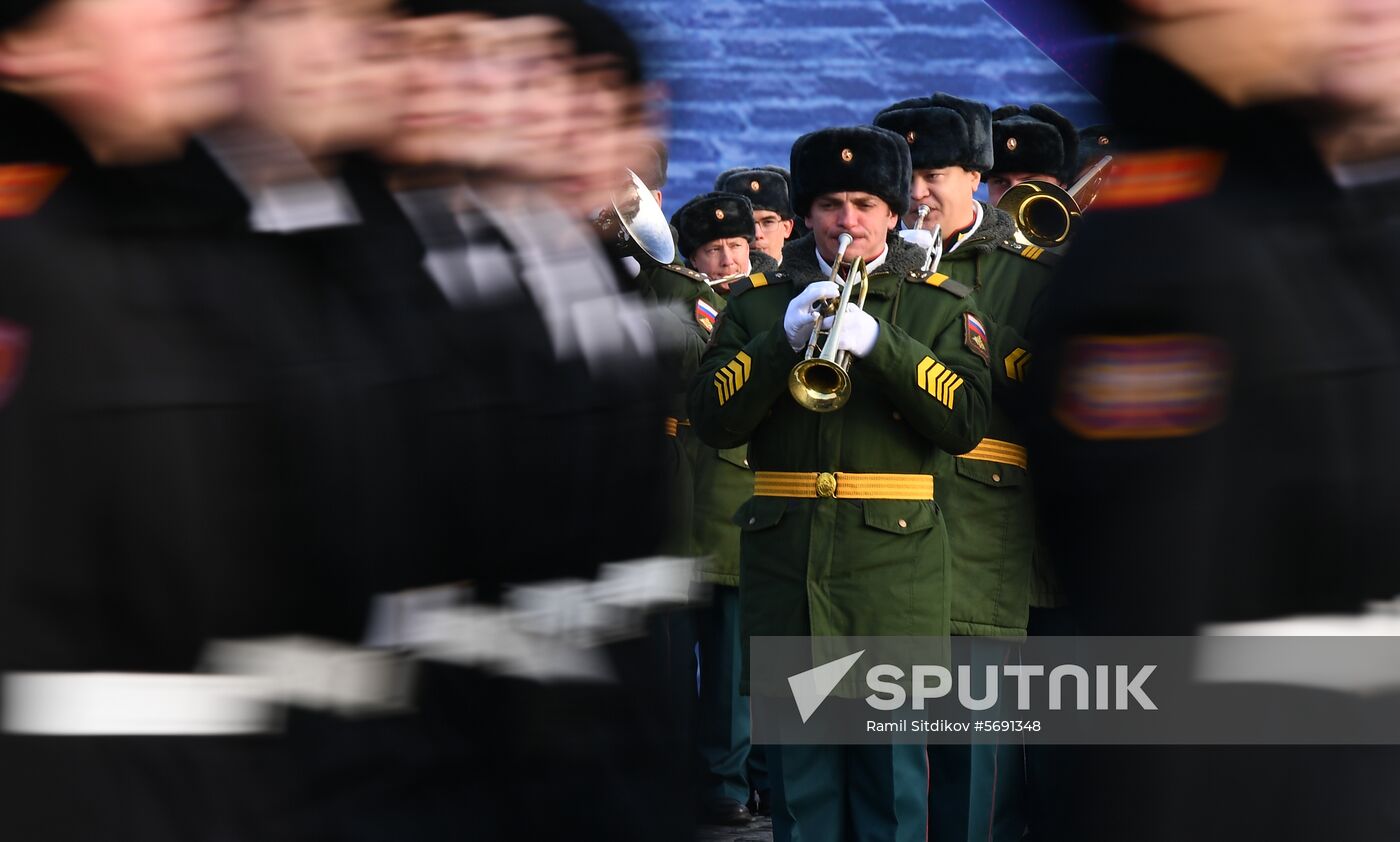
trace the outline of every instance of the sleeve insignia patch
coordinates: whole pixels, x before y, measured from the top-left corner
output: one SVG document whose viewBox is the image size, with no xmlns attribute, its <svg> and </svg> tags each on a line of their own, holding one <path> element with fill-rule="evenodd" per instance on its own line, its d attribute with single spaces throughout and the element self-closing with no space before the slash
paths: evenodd
<svg viewBox="0 0 1400 842">
<path fill-rule="evenodd" d="M 696 299 L 694 314 L 697 323 L 707 331 L 712 333 L 719 315 L 719 311 L 713 305 L 701 298 Z"/>
<path fill-rule="evenodd" d="M 1217 424 L 1224 418 L 1230 374 L 1230 356 L 1223 342 L 1203 335 L 1178 334 L 1143 336 L 1081 336 L 1068 342 L 1065 365 L 1055 402 L 1054 417 L 1069 430 L 1085 439 L 1157 439 L 1195 435 Z"/>
<path fill-rule="evenodd" d="M 964 383 L 963 379 L 953 371 L 931 357 L 925 357 L 917 368 L 917 383 L 920 389 L 926 391 L 937 400 L 951 410 L 954 406 L 955 394 Z"/>
<path fill-rule="evenodd" d="M 717 372 L 714 381 L 720 406 L 722 406 L 744 386 L 750 376 L 752 360 L 747 353 L 740 351 L 733 360 Z"/>
<path fill-rule="evenodd" d="M 29 334 L 26 329 L 18 325 L 0 320 L 0 408 L 4 407 L 19 383 L 27 354 L 29 342 Z"/>
<path fill-rule="evenodd" d="M 986 363 L 990 364 L 990 352 L 988 336 L 984 326 L 978 317 L 969 312 L 964 314 L 964 341 L 966 346 L 981 358 Z"/>
<path fill-rule="evenodd" d="M 1031 358 L 1031 354 L 1027 349 L 1017 347 L 1003 361 L 1007 378 L 1014 381 L 1024 382 Z"/>
</svg>

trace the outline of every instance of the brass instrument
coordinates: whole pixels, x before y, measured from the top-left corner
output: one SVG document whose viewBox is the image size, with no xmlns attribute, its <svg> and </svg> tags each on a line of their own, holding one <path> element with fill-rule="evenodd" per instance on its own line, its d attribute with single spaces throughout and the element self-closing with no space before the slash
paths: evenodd
<svg viewBox="0 0 1400 842">
<path fill-rule="evenodd" d="M 612 207 L 598 216 L 595 223 L 605 243 L 623 249 L 633 242 L 652 259 L 661 264 L 671 264 L 675 258 L 675 245 L 664 213 L 645 184 L 632 170 L 628 169 L 629 182 L 612 194 Z"/>
<path fill-rule="evenodd" d="M 1036 180 L 1023 182 L 1009 189 L 996 206 L 1011 215 L 1018 231 L 1029 243 L 1045 248 L 1053 248 L 1064 244 L 1069 240 L 1077 227 L 1080 216 L 1093 202 L 1105 177 L 1105 170 L 1112 161 L 1112 156 L 1106 156 L 1083 175 L 1068 191 L 1049 182 Z"/>
<path fill-rule="evenodd" d="M 901 235 L 907 241 L 925 248 L 926 258 L 921 268 L 922 272 L 936 272 L 943 254 L 943 244 L 941 234 L 941 224 L 936 224 L 926 244 L 921 238 Z M 921 203 L 918 208 L 917 219 L 911 231 L 924 231 L 922 227 L 925 219 L 931 212 L 931 208 L 927 205 Z"/>
<path fill-rule="evenodd" d="M 830 412 L 841 408 L 850 399 L 851 385 L 849 374 L 850 352 L 837 350 L 837 341 L 853 291 L 858 284 L 862 289 L 856 306 L 862 309 L 869 287 L 869 273 L 863 258 L 858 257 L 852 262 L 845 281 L 840 280 L 839 273 L 844 255 L 853 238 L 843 232 L 838 240 L 838 250 L 829 280 L 842 286 L 841 297 L 833 304 L 831 298 L 813 303 L 813 327 L 803 359 L 791 370 L 788 383 L 790 392 L 799 405 L 816 412 Z M 824 331 L 820 325 L 827 317 L 834 317 L 830 328 Z"/>
<path fill-rule="evenodd" d="M 732 283 L 752 276 L 750 272 L 742 272 L 731 275 L 718 278 L 711 278 L 705 275 L 705 282 L 711 287 Z"/>
<path fill-rule="evenodd" d="M 926 204 L 920 204 L 917 213 L 917 219 L 916 224 L 912 227 L 916 230 L 922 229 L 924 221 L 931 211 L 931 208 Z"/>
</svg>

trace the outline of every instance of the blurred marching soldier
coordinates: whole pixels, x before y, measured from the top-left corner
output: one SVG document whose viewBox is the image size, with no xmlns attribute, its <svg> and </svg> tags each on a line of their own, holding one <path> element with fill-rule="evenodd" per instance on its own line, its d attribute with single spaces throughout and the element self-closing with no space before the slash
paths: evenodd
<svg viewBox="0 0 1400 842">
<path fill-rule="evenodd" d="M 1117 128 L 1113 173 L 1060 268 L 1066 281 L 1052 286 L 1031 380 L 1043 412 L 1035 448 L 1045 528 L 1078 621 L 1093 634 L 1192 634 L 1204 623 L 1308 615 L 1356 615 L 1368 599 L 1391 599 L 1400 589 L 1394 553 L 1400 530 L 1390 508 L 1400 451 L 1388 431 L 1400 423 L 1400 357 L 1393 235 L 1337 178 L 1378 152 L 1351 147 L 1355 130 L 1378 115 L 1395 114 L 1395 9 L 1328 2 L 1293 6 L 1251 1 L 1213 10 L 1105 0 L 1083 3 L 1123 39 L 1107 60 L 1105 102 Z M 1389 839 L 1397 837 L 1394 746 L 1218 748 L 1107 748 L 1086 750 L 1067 814 L 1079 824 L 1055 829 L 1054 839 Z M 1278 685 L 1269 705 L 1287 705 L 1301 690 Z M 1279 459 L 1301 447 L 1303 459 Z"/>
<path fill-rule="evenodd" d="M 280 839 L 273 813 L 287 795 L 288 757 L 252 723 L 229 713 L 236 700 L 218 676 L 191 676 L 209 639 L 289 632 L 353 637 L 363 608 L 343 582 L 360 574 L 321 542 L 308 449 L 334 430 L 320 425 L 352 374 L 339 362 L 360 358 L 366 335 L 321 303 L 334 291 L 280 243 L 250 236 L 247 204 L 202 149 L 185 147 L 189 134 L 231 116 L 238 105 L 233 22 L 223 7 L 180 0 L 0 3 L 0 121 L 6 127 L 0 140 L 0 251 L 6 258 L 0 290 L 0 369 L 0 580 L 0 668 L 6 672 L 6 736 L 0 740 L 0 806 L 8 835 L 37 839 Z M 29 671 L 53 672 L 58 682 L 78 682 L 36 722 L 21 703 Z"/>
<path fill-rule="evenodd" d="M 783 247 L 793 233 L 794 217 L 790 201 L 789 178 L 785 170 L 777 167 L 739 168 L 725 171 L 716 179 L 715 190 L 745 195 L 753 205 L 755 225 L 755 248 L 781 263 Z"/>
<path fill-rule="evenodd" d="M 708 446 L 687 430 L 683 435 L 694 473 L 692 552 L 699 557 L 699 579 L 712 585 L 710 604 L 697 611 L 700 688 L 697 740 L 701 761 L 702 819 L 715 824 L 745 824 L 750 818 L 751 793 L 761 793 L 752 803 L 760 810 L 769 797 L 765 765 L 750 744 L 748 703 L 739 694 L 741 655 L 739 631 L 739 529 L 731 522 L 735 511 L 753 495 L 753 476 L 748 466 L 747 445 L 721 450 Z M 691 199 L 672 218 L 689 265 L 709 278 L 772 274 L 779 267 L 764 251 L 750 250 L 755 238 L 754 212 L 747 197 L 734 193 L 714 192 Z M 720 314 L 711 310 L 705 297 L 694 299 L 695 318 L 709 336 Z M 710 285 L 724 296 L 732 282 Z"/>
<path fill-rule="evenodd" d="M 456 114 L 462 119 L 408 120 L 382 155 L 393 164 L 396 198 L 424 243 L 423 263 L 432 273 L 435 321 L 452 341 L 458 360 L 458 386 L 441 394 L 432 417 L 444 502 L 460 526 L 447 545 L 471 564 L 477 602 L 499 603 L 521 584 L 554 577 L 592 578 L 599 565 L 657 553 L 665 520 L 662 401 L 672 365 L 655 354 L 685 326 L 646 310 L 636 296 L 619 295 L 617 273 L 586 221 L 614 187 L 640 137 L 631 104 L 642 79 L 632 43 L 611 18 L 580 3 L 515 4 L 488 20 L 450 13 L 476 4 L 425 2 L 403 32 L 412 75 L 407 113 Z M 617 682 L 546 683 L 443 668 L 434 676 L 440 694 L 419 739 L 450 775 L 422 804 L 461 829 L 480 811 L 483 832 L 543 838 L 678 838 L 689 835 L 692 812 L 687 801 L 685 711 L 674 702 L 675 676 L 666 673 L 671 614 L 648 626 L 650 637 L 611 645 L 603 651 Z M 538 498 L 541 476 L 579 496 L 573 504 L 546 516 L 537 507 L 500 503 Z M 491 533 L 512 536 L 483 553 L 480 515 Z M 405 789 L 419 770 L 403 769 Z M 473 75 L 473 67 L 495 67 L 496 73 Z M 453 706 L 479 712 L 466 719 Z"/>
<path fill-rule="evenodd" d="M 910 149 L 914 171 L 911 210 L 925 203 L 934 210 L 928 215 L 943 226 L 945 245 L 938 271 L 975 289 L 974 299 L 983 320 L 968 325 L 968 340 L 991 366 L 993 398 L 987 435 L 969 452 L 942 460 L 939 474 L 939 505 L 946 519 L 951 553 L 951 618 L 953 634 L 1019 636 L 1026 632 L 1035 542 L 1034 513 L 1024 435 L 1007 406 L 1016 401 L 1029 351 L 1023 334 L 1050 276 L 1043 250 L 1014 243 L 1015 227 L 1008 213 L 974 198 L 982 173 L 994 167 L 993 124 L 986 105 L 937 92 L 929 97 L 903 101 L 880 111 L 874 122 L 902 136 Z M 1019 795 L 1018 777 L 1003 770 L 1020 766 L 1017 746 L 931 746 L 930 763 L 942 785 L 930 796 L 930 814 L 936 837 L 980 839 L 1018 838 L 1020 832 L 1013 806 Z M 1002 659 L 1005 646 L 976 647 L 976 657 Z"/>
<path fill-rule="evenodd" d="M 1014 105 L 1005 105 L 992 112 L 992 147 L 995 161 L 984 177 L 988 188 L 989 204 L 996 205 L 1008 189 L 1028 180 L 1045 181 L 1067 189 L 1075 178 L 1079 148 L 1079 135 L 1070 121 L 1049 107 L 1041 104 L 1033 104 L 1027 109 Z"/>
<path fill-rule="evenodd" d="M 990 374 L 965 284 L 921 271 L 925 252 L 892 234 L 909 202 L 909 145 L 897 134 L 868 126 L 826 129 L 799 137 L 790 155 L 795 212 L 806 217 L 813 234 L 788 244 L 780 271 L 736 283 L 690 392 L 691 418 L 702 441 L 721 449 L 748 443 L 756 493 L 734 516 L 740 528 L 740 606 L 742 635 L 947 635 L 950 578 L 944 521 L 935 502 L 934 474 L 939 454 L 967 452 L 985 433 L 990 400 Z M 779 745 L 766 748 L 774 797 L 774 840 L 923 839 L 926 833 L 928 776 L 924 746 L 905 745 L 843 747 Z M 860 257 L 870 263 L 869 295 L 864 310 L 851 305 L 836 344 L 851 353 L 849 402 L 829 413 L 816 413 L 795 398 L 788 381 L 814 330 L 813 302 L 839 298 L 840 288 L 829 280 L 844 235 L 850 237 L 842 262 Z M 890 592 L 909 598 L 903 607 L 888 604 Z"/>
</svg>

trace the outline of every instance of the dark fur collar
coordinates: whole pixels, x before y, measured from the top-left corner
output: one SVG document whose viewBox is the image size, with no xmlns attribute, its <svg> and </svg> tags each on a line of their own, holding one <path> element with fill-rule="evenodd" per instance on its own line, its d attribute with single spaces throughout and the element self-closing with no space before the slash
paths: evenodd
<svg viewBox="0 0 1400 842">
<path fill-rule="evenodd" d="M 796 285 L 803 286 L 812 281 L 826 278 L 817 260 L 814 234 L 809 233 L 801 238 L 788 242 L 784 249 L 784 258 L 780 268 L 782 273 L 790 277 Z M 909 244 L 892 232 L 887 239 L 889 255 L 886 261 L 877 269 L 877 273 L 894 273 L 901 274 L 922 269 L 926 254 L 922 248 Z"/>
<path fill-rule="evenodd" d="M 770 276 L 778 272 L 780 268 L 778 262 L 772 257 L 766 253 L 755 248 L 751 248 L 750 255 L 751 265 L 750 274 L 757 274 L 761 273 Z"/>
<path fill-rule="evenodd" d="M 945 254 L 945 259 L 951 256 L 975 255 L 979 256 L 994 250 L 1002 243 L 1014 237 L 1016 229 L 1012 217 L 1006 212 L 985 203 L 981 203 L 984 214 L 982 225 L 951 255 Z"/>
</svg>

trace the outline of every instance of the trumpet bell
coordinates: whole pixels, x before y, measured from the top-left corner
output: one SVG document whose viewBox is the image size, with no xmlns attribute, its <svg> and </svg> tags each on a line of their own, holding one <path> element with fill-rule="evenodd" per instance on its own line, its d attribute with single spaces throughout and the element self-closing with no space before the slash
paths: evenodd
<svg viewBox="0 0 1400 842">
<path fill-rule="evenodd" d="M 1046 248 L 1054 248 L 1067 243 L 1082 212 L 1069 192 L 1055 185 L 1041 181 L 1027 181 L 1013 187 L 1004 194 L 996 206 L 1011 215 L 1017 228 L 1031 244 Z"/>
<path fill-rule="evenodd" d="M 836 363 L 818 357 L 799 361 L 791 371 L 788 382 L 790 393 L 797 403 L 808 410 L 816 412 L 830 412 L 840 409 L 848 400 L 851 394 L 850 377 L 846 369 Z"/>
</svg>

